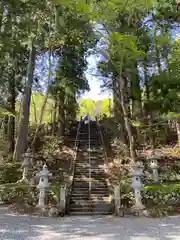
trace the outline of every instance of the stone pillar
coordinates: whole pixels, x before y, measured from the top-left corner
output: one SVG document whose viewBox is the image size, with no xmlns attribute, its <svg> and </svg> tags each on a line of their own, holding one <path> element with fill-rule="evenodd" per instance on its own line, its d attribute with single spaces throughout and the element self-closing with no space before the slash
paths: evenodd
<svg viewBox="0 0 180 240">
<path fill-rule="evenodd" d="M 140 177 L 142 176 L 143 168 L 143 164 L 141 163 L 137 163 L 133 165 L 132 164 L 132 169 L 130 174 L 132 178 L 132 186 L 134 190 L 135 203 L 133 207 L 131 208 L 138 211 L 141 210 L 145 209 L 145 207 L 142 203 L 141 198 L 142 200 L 141 191 L 141 185 L 142 187 L 141 179 Z"/>
<path fill-rule="evenodd" d="M 152 159 L 150 162 L 150 167 L 152 170 L 153 181 L 156 182 L 158 182 L 159 178 L 158 173 L 158 161 L 156 159 Z"/>
<path fill-rule="evenodd" d="M 121 202 L 120 189 L 120 185 L 116 185 L 114 188 L 114 193 L 115 207 L 115 214 L 118 215 L 119 215 L 121 206 Z"/>
<path fill-rule="evenodd" d="M 65 209 L 66 205 L 66 185 L 65 184 L 61 184 L 60 189 L 60 207 L 61 209 Z"/>
<path fill-rule="evenodd" d="M 39 208 L 44 208 L 46 206 L 45 202 L 46 192 L 47 194 L 47 189 L 49 186 L 49 181 L 48 183 L 49 177 L 49 176 L 53 176 L 52 175 L 49 171 L 46 164 L 43 166 L 43 170 L 38 174 L 37 175 L 39 178 L 39 185 L 38 183 L 37 187 L 39 190 L 39 200 L 37 206 Z"/>
</svg>

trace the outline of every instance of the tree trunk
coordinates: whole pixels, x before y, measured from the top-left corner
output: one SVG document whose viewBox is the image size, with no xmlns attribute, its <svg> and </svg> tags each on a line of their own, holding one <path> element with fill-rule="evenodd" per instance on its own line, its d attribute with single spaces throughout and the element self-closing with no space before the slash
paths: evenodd
<svg viewBox="0 0 180 240">
<path fill-rule="evenodd" d="M 161 61 L 161 57 L 160 53 L 159 48 L 156 43 L 155 48 L 156 54 L 156 58 L 158 73 L 160 74 L 162 72 Z"/>
<path fill-rule="evenodd" d="M 125 81 L 123 77 L 121 75 L 119 78 L 119 85 L 120 93 L 121 105 L 123 112 L 124 119 L 126 130 L 128 135 L 129 143 L 130 157 L 131 155 L 132 162 L 135 162 L 136 158 L 136 153 L 135 149 L 134 138 L 132 132 L 131 126 L 128 116 L 128 110 L 126 109 L 125 98 Z"/>
<path fill-rule="evenodd" d="M 33 106 L 34 116 L 35 123 L 37 126 L 37 115 L 36 106 L 33 95 L 32 96 L 32 102 Z"/>
<path fill-rule="evenodd" d="M 177 135 L 178 143 L 179 149 L 180 147 L 180 120 L 178 120 L 180 119 L 176 120 L 176 125 Z"/>
<path fill-rule="evenodd" d="M 7 148 L 10 150 L 8 151 L 13 153 L 15 148 L 15 117 L 13 116 L 9 116 L 8 127 L 8 143 L 9 147 Z M 16 97 L 15 80 L 15 73 L 14 71 L 12 78 L 9 83 L 9 91 L 10 95 L 9 100 L 9 106 L 13 114 L 15 114 Z"/>
<path fill-rule="evenodd" d="M 136 139 L 139 144 L 141 144 L 142 143 L 141 138 L 140 131 L 139 122 L 141 122 L 142 116 L 142 107 L 141 96 L 140 81 L 138 72 L 137 67 L 137 65 L 135 69 L 136 73 L 131 76 L 131 90 L 132 108 L 132 119 L 136 122 L 138 123 L 136 127 Z"/>
<path fill-rule="evenodd" d="M 3 21 L 4 9 L 4 5 L 2 1 L 0 3 L 0 31 L 1 33 L 1 29 Z"/>
<path fill-rule="evenodd" d="M 114 107 L 114 115 L 115 119 L 117 119 L 120 124 L 120 137 L 121 141 L 125 144 L 127 144 L 127 140 L 125 136 L 126 134 L 126 130 L 124 125 L 123 112 L 121 105 L 120 89 L 119 86 L 117 77 L 114 77 L 113 82 L 113 89 L 114 101 L 113 99 L 114 103 L 113 105 Z"/>
<path fill-rule="evenodd" d="M 65 98 L 65 94 L 63 92 L 59 93 L 61 94 L 59 98 L 59 103 L 58 107 L 59 111 L 58 122 L 58 128 L 57 135 L 58 137 L 62 137 L 64 136 L 65 126 L 65 108 L 64 110 L 65 106 L 64 102 Z"/>
<path fill-rule="evenodd" d="M 8 130 L 8 122 L 9 118 L 10 117 L 6 116 L 4 118 L 4 134 L 5 138 L 7 138 Z"/>
<path fill-rule="evenodd" d="M 30 109 L 30 105 L 32 89 L 33 80 L 35 64 L 36 52 L 36 50 L 32 41 L 31 45 L 31 49 L 29 51 L 29 58 L 27 70 L 27 80 L 24 91 L 24 95 L 23 99 L 21 116 L 19 126 L 19 130 L 16 144 L 14 154 L 14 160 L 20 160 L 20 159 L 22 155 L 25 151 L 27 146 L 27 140 L 29 121 Z"/>
<path fill-rule="evenodd" d="M 145 117 L 147 121 L 148 126 L 149 126 L 147 131 L 148 135 L 149 142 L 151 147 L 151 150 L 154 151 L 155 147 L 155 140 L 153 130 L 153 126 L 152 128 L 153 122 L 153 115 L 152 110 L 149 106 L 150 100 L 149 93 L 148 78 L 147 71 L 148 73 L 147 64 L 147 59 L 145 59 L 144 62 L 144 78 L 145 90 L 145 94 L 147 103 L 145 107 L 145 115 L 146 115 Z"/>
<path fill-rule="evenodd" d="M 52 120 L 52 125 L 53 123 L 52 127 L 52 131 L 53 135 L 55 135 L 57 127 L 56 125 L 57 111 L 58 104 L 57 103 L 57 98 L 55 98 L 54 107 L 53 106 Z"/>
<path fill-rule="evenodd" d="M 31 145 L 32 149 L 35 146 L 37 137 L 42 124 L 45 110 L 49 94 L 49 88 L 51 77 L 52 68 L 51 61 L 51 50 L 49 53 L 48 63 L 49 62 L 48 76 L 48 80 L 46 93 L 43 104 L 41 110 L 39 122 L 38 126 L 37 126 L 35 135 Z"/>
</svg>

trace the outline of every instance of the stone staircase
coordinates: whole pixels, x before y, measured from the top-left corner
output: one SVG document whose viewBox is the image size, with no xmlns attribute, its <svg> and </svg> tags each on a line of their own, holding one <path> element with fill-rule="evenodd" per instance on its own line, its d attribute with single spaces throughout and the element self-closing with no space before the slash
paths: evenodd
<svg viewBox="0 0 180 240">
<path fill-rule="evenodd" d="M 113 209 L 113 205 L 110 201 L 109 193 L 106 181 L 106 176 L 105 172 L 103 168 L 104 162 L 104 152 L 96 121 L 92 121 L 88 124 L 82 124 L 79 133 L 79 144 L 77 157 L 76 162 L 74 178 L 71 195 L 69 207 L 69 215 L 94 215 L 111 214 Z"/>
</svg>

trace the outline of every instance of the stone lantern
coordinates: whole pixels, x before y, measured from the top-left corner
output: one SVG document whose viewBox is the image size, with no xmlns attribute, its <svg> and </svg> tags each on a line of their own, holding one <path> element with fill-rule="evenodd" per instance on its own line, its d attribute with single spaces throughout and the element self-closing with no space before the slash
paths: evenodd
<svg viewBox="0 0 180 240">
<path fill-rule="evenodd" d="M 45 206 L 45 200 L 47 188 L 48 188 L 50 184 L 49 185 L 49 181 L 48 181 L 50 176 L 52 176 L 52 175 L 49 171 L 46 164 L 44 164 L 42 171 L 41 170 L 39 174 L 36 175 L 39 177 L 39 185 L 38 183 L 37 187 L 39 190 L 39 199 L 37 207 L 40 208 L 46 207 Z"/>
<path fill-rule="evenodd" d="M 26 153 L 24 153 L 23 157 L 24 159 L 22 165 L 23 171 L 22 175 L 22 179 L 20 181 L 28 183 L 28 172 L 29 168 L 32 164 L 33 160 L 31 151 L 29 148 Z"/>
<path fill-rule="evenodd" d="M 150 167 L 152 170 L 153 181 L 156 182 L 158 182 L 159 178 L 158 173 L 158 161 L 156 159 L 152 159 L 150 162 Z"/>
<path fill-rule="evenodd" d="M 137 164 L 132 165 L 132 167 L 130 175 L 132 178 L 132 187 L 134 190 L 135 203 L 133 207 L 131 208 L 138 211 L 138 210 L 142 210 L 146 207 L 142 204 L 141 198 L 142 200 L 141 192 L 141 188 L 142 184 L 140 176 L 141 177 L 143 173 L 143 164 L 140 162 L 135 163 Z"/>
</svg>

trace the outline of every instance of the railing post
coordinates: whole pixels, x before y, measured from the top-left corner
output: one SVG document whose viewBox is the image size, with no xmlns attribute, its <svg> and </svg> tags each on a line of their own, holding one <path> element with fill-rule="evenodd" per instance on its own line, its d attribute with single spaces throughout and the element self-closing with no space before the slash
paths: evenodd
<svg viewBox="0 0 180 240">
<path fill-rule="evenodd" d="M 60 205 L 61 209 L 65 209 L 66 205 L 66 185 L 64 184 L 63 183 L 60 187 Z"/>
<path fill-rule="evenodd" d="M 99 122 L 97 119 L 97 124 L 100 137 L 102 144 L 103 149 L 104 151 L 105 161 L 104 162 L 105 168 L 106 170 L 106 165 L 108 162 L 108 158 L 106 150 L 105 145 L 103 138 L 102 132 L 100 126 Z"/>
<path fill-rule="evenodd" d="M 91 148 L 91 144 L 90 140 L 91 142 L 90 136 L 91 132 L 90 127 L 90 117 L 88 120 L 88 141 L 89 155 L 89 194 L 91 194 L 91 152 L 90 154 Z"/>
<path fill-rule="evenodd" d="M 82 120 L 82 116 L 79 122 L 77 131 L 76 136 L 76 137 L 74 145 L 75 156 L 73 157 L 76 158 L 77 149 L 77 145 L 79 134 L 80 129 Z M 70 165 L 70 171 L 72 171 L 73 165 L 73 163 L 74 159 L 72 159 Z"/>
<path fill-rule="evenodd" d="M 114 188 L 114 193 L 115 207 L 115 214 L 118 215 L 119 215 L 121 206 L 121 202 L 120 189 L 120 183 L 118 186 L 117 184 Z"/>
</svg>

